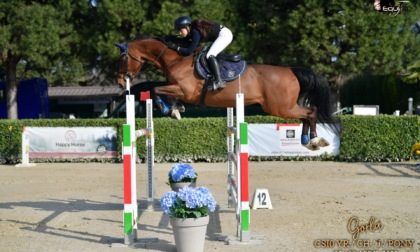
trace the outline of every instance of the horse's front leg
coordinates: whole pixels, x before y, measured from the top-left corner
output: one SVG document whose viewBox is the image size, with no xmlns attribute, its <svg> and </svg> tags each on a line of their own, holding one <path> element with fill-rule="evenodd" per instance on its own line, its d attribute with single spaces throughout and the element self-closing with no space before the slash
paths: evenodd
<svg viewBox="0 0 420 252">
<path fill-rule="evenodd" d="M 185 107 L 178 101 L 178 97 L 182 97 L 183 95 L 181 88 L 179 86 L 171 85 L 172 86 L 167 86 L 155 87 L 152 91 L 152 92 L 156 98 L 156 102 L 158 106 L 164 114 L 168 114 L 170 109 L 171 113 L 171 117 L 180 121 L 181 117 L 180 113 L 185 112 Z M 157 94 L 168 96 L 167 97 L 167 101 L 162 97 Z M 168 87 L 170 88 L 165 88 Z"/>
<path fill-rule="evenodd" d="M 176 85 L 167 85 L 165 86 L 154 87 L 154 92 L 157 94 L 170 96 L 184 101 L 185 95 L 180 86 Z"/>
</svg>

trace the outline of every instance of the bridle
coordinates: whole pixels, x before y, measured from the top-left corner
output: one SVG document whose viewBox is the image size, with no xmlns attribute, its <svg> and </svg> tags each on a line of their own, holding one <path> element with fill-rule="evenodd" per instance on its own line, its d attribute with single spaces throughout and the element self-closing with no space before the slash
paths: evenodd
<svg viewBox="0 0 420 252">
<path fill-rule="evenodd" d="M 124 68 L 121 70 L 120 68 L 119 74 L 123 74 L 124 75 L 123 80 L 125 76 L 127 77 L 131 80 L 133 80 L 138 73 L 133 73 L 128 71 L 128 61 L 129 57 L 138 62 L 141 64 L 140 68 L 141 68 L 144 62 L 140 59 L 137 58 L 133 55 L 129 53 L 129 51 L 128 44 L 125 44 L 125 46 L 124 50 L 121 50 L 120 57 L 121 58 L 125 57 L 124 58 L 122 63 L 124 64 Z M 196 53 L 194 52 L 193 54 L 182 58 L 174 62 L 168 66 L 164 69 L 163 70 L 166 77 L 167 75 L 168 69 L 172 67 L 172 66 L 185 60 L 191 57 L 195 57 Z M 154 59 L 151 65 L 152 65 L 160 59 L 160 58 L 168 48 L 168 47 L 165 46 L 161 51 L 158 56 Z M 144 72 L 147 70 L 150 65 L 147 65 L 144 69 L 140 69 Z"/>
<path fill-rule="evenodd" d="M 140 71 L 136 73 L 131 73 L 133 72 L 128 71 L 128 61 L 129 57 L 133 59 L 135 61 L 140 63 L 141 64 L 140 69 L 142 68 L 144 61 L 140 60 L 130 53 L 129 52 L 128 43 L 127 45 L 127 49 L 123 51 L 120 53 L 120 57 L 123 61 L 122 64 L 124 64 L 122 71 L 121 68 L 119 72 L 119 73 L 124 75 L 126 77 L 130 78 L 130 80 L 133 80 L 135 77 Z M 167 49 L 167 47 L 164 47 L 159 54 L 154 60 L 152 63 L 152 65 L 159 60 L 159 59 Z M 147 70 L 150 65 L 148 65 L 143 69 L 142 70 L 143 72 Z"/>
</svg>

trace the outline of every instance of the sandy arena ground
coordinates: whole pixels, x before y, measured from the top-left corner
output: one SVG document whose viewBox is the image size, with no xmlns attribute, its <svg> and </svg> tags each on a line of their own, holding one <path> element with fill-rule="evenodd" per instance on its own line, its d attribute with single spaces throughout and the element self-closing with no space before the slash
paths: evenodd
<svg viewBox="0 0 420 252">
<path fill-rule="evenodd" d="M 217 240 L 217 236 L 234 236 L 237 232 L 233 208 L 227 208 L 226 177 L 226 163 L 196 163 L 192 165 L 199 174 L 198 185 L 210 188 L 220 208 L 211 215 L 205 242 L 205 251 L 326 251 L 420 251 L 420 168 L 414 163 L 379 163 L 293 162 L 250 162 L 250 190 L 251 198 L 256 188 L 267 188 L 274 209 L 259 209 L 251 211 L 251 235 L 266 236 L 261 245 L 227 245 L 222 241 Z M 65 163 L 46 163 L 30 167 L 0 166 L 0 251 L 127 251 L 131 250 L 146 251 L 175 251 L 174 239 L 168 217 L 160 210 L 158 201 L 163 194 L 168 191 L 167 174 L 173 164 L 155 164 L 156 190 L 155 209 L 145 210 L 146 197 L 146 164 L 138 164 L 138 191 L 140 208 L 139 238 L 158 238 L 158 241 L 148 242 L 145 248 L 124 248 L 110 245 L 124 237 L 122 220 L 123 204 L 122 164 L 89 163 L 85 164 Z M 360 227 L 358 240 L 352 240 L 356 227 Z M 348 230 L 349 221 L 352 227 Z"/>
</svg>

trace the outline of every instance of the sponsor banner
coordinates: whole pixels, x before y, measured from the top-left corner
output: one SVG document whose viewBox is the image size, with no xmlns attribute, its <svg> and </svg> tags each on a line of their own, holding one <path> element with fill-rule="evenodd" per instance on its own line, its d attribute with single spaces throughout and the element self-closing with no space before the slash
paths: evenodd
<svg viewBox="0 0 420 252">
<path fill-rule="evenodd" d="M 302 124 L 249 124 L 249 155 L 252 156 L 317 156 L 325 153 L 337 155 L 339 154 L 340 141 L 338 136 L 322 124 L 317 124 L 317 130 L 318 136 L 322 137 L 331 144 L 326 147 L 321 147 L 320 150 L 312 151 L 301 145 Z"/>
<path fill-rule="evenodd" d="M 117 156 L 116 147 L 116 142 L 117 134 L 115 129 L 111 127 L 26 127 L 27 134 L 29 135 L 29 158 L 114 158 Z"/>
</svg>

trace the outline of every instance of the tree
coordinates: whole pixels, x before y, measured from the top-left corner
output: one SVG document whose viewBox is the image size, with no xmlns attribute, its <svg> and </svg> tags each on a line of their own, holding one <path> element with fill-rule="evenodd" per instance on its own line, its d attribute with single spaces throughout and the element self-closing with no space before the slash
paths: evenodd
<svg viewBox="0 0 420 252">
<path fill-rule="evenodd" d="M 145 35 L 160 36 L 173 33 L 173 20 L 180 15 L 187 15 L 194 19 L 201 17 L 217 21 L 231 28 L 235 38 L 225 52 L 242 52 L 244 59 L 251 63 L 309 67 L 338 84 L 344 77 L 362 74 L 395 73 L 407 68 L 420 55 L 419 34 L 411 29 L 420 16 L 417 7 L 392 16 L 374 10 L 372 2 L 363 0 L 328 0 L 280 0 L 276 1 L 262 0 L 155 0 L 130 1 L 120 0 L 78 0 L 74 1 L 56 0 L 31 1 L 26 0 L 0 2 L 0 74 L 6 75 L 7 89 L 7 101 L 9 118 L 16 118 L 16 100 L 17 84 L 22 78 L 37 77 L 45 77 L 51 86 L 81 85 L 108 85 L 113 84 L 117 70 L 116 60 L 119 52 L 114 46 L 115 42 L 123 43 Z M 157 79 L 155 72 L 148 71 L 147 75 Z"/>
<path fill-rule="evenodd" d="M 250 62 L 258 64 L 264 64 L 281 65 L 285 63 L 282 59 L 286 52 L 287 48 L 286 40 L 287 33 L 286 26 L 289 14 L 299 6 L 304 1 L 288 0 L 271 1 L 269 0 L 233 0 L 230 5 L 232 9 L 229 13 L 229 18 L 233 24 L 232 29 L 234 33 L 234 41 L 239 45 L 240 51 L 242 51 L 245 58 Z"/>
<path fill-rule="evenodd" d="M 92 13 L 88 13 L 89 16 L 82 17 L 80 20 L 81 24 L 77 30 L 85 40 L 86 46 L 81 53 L 90 61 L 86 66 L 90 69 L 95 69 L 96 73 L 95 78 L 90 80 L 91 83 L 97 81 L 102 85 L 108 85 L 115 82 L 117 68 L 116 61 L 119 52 L 113 44 L 116 43 L 122 43 L 140 37 L 145 34 L 142 29 L 149 6 L 159 3 L 156 1 L 135 1 L 113 0 L 97 0 L 95 5 L 92 9 Z M 93 21 L 88 21 L 90 17 Z"/>
<path fill-rule="evenodd" d="M 161 3 L 153 1 L 145 1 L 143 6 L 147 13 L 143 23 L 138 27 L 139 33 L 152 36 L 177 35 L 174 29 L 174 20 L 181 15 L 185 15 L 191 17 L 192 19 L 201 18 L 205 18 L 217 21 L 226 25 L 228 25 L 228 19 L 224 18 L 229 11 L 229 2 L 226 0 L 211 1 L 193 0 L 187 0 L 181 1 L 160 1 Z M 157 79 L 164 80 L 165 76 L 160 69 L 152 68 L 148 68 L 147 72 L 147 76 L 155 80 Z"/>
<path fill-rule="evenodd" d="M 9 119 L 17 119 L 17 109 L 16 96 L 20 80 L 32 77 L 45 77 L 51 86 L 59 86 L 78 85 L 82 83 L 86 85 L 95 81 L 104 76 L 103 73 L 115 72 L 108 69 L 111 61 L 115 70 L 115 59 L 117 54 L 111 42 L 117 42 L 122 38 L 136 35 L 139 25 L 143 20 L 143 10 L 138 4 L 132 1 L 111 1 L 107 0 L 99 1 L 87 0 L 69 1 L 62 0 L 38 1 L 28 1 L 19 0 L 0 3 L 0 45 L 1 51 L 0 58 L 1 66 L 5 73 L 6 81 L 6 102 Z M 101 82 L 106 82 L 103 78 Z"/>
<path fill-rule="evenodd" d="M 43 73 L 53 70 L 60 71 L 57 67 L 62 58 L 71 53 L 67 45 L 72 32 L 72 26 L 65 21 L 71 14 L 70 4 L 66 1 L 51 1 L 51 4 L 42 4 L 30 1 L 11 1 L 13 2 L 0 3 L 1 12 L 0 17 L 1 24 L 0 29 L 0 41 L 1 55 L 0 53 L 1 66 L 5 69 L 6 81 L 6 100 L 8 116 L 9 119 L 17 119 L 17 109 L 16 96 L 19 81 L 26 77 L 29 69 L 33 70 L 33 73 Z"/>
<path fill-rule="evenodd" d="M 366 73 L 374 74 L 381 73 L 395 73 L 411 62 L 420 52 L 418 33 L 413 32 L 411 28 L 420 15 L 418 8 L 412 8 L 397 15 L 390 15 L 375 11 L 371 2 L 362 0 L 346 0 L 342 1 L 318 0 L 295 1 L 285 0 L 276 1 L 258 0 L 235 0 L 234 4 L 238 10 L 238 28 L 244 37 L 241 42 L 249 60 L 258 63 L 292 66 L 301 66 L 310 68 L 336 82 L 346 76 L 351 76 Z"/>
<path fill-rule="evenodd" d="M 407 69 L 405 70 L 401 73 L 402 79 L 408 83 L 413 83 L 415 84 L 420 83 L 420 60 L 417 60 L 412 63 L 413 64 L 408 65 Z"/>
</svg>

